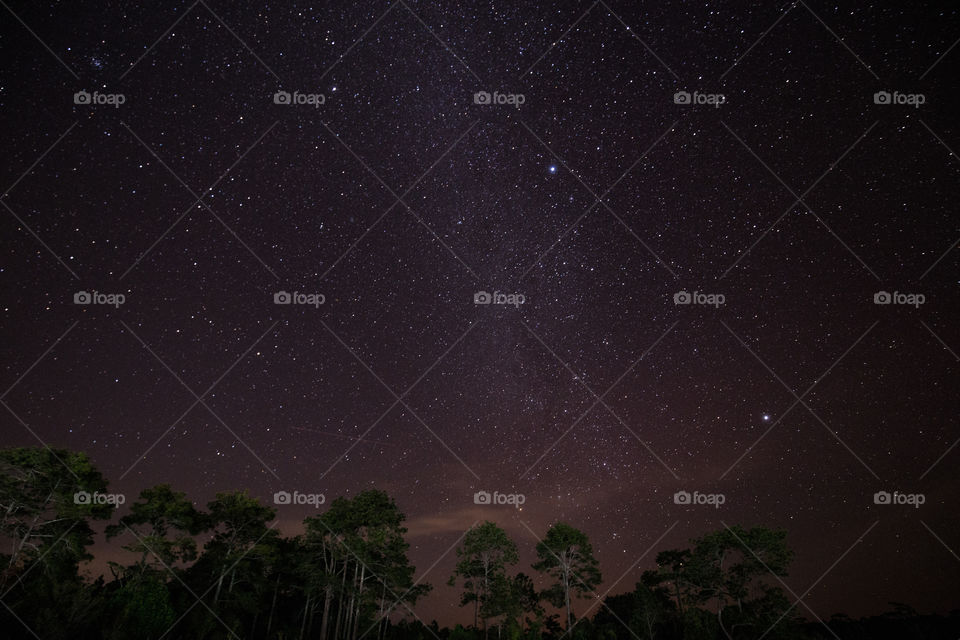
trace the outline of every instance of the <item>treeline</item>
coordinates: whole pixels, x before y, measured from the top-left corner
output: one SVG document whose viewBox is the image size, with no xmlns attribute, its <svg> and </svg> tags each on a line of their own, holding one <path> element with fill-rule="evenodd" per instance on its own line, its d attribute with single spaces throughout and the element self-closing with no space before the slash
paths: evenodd
<svg viewBox="0 0 960 640">
<path fill-rule="evenodd" d="M 333 501 L 324 513 L 304 519 L 304 535 L 283 538 L 272 526 L 277 512 L 243 491 L 218 493 L 202 512 L 183 494 L 164 484 L 144 490 L 121 519 L 106 526 L 106 537 L 127 552 L 130 562 L 109 561 L 110 579 L 83 580 L 79 564 L 92 558 L 88 550 L 94 540 L 93 522 L 113 518 L 118 497 L 107 493 L 107 482 L 82 453 L 42 448 L 0 450 L 0 536 L 5 542 L 0 579 L 2 637 L 91 639 L 224 638 L 320 638 L 327 640 L 384 639 L 390 615 L 412 606 L 431 587 L 414 583 L 414 567 L 408 562 L 403 515 L 387 493 L 373 490 Z"/>
<path fill-rule="evenodd" d="M 691 548 L 658 553 L 656 570 L 646 571 L 633 591 L 597 600 L 595 589 L 603 579 L 587 535 L 562 522 L 550 528 L 536 546 L 535 578 L 512 570 L 519 560 L 516 545 L 502 528 L 488 521 L 465 532 L 456 549 L 456 567 L 448 583 L 460 587 L 460 605 L 471 609 L 473 625 L 450 628 L 419 622 L 413 607 L 432 587 L 414 580 L 415 568 L 409 563 L 404 514 L 384 491 L 371 490 L 332 501 L 326 511 L 304 519 L 304 534 L 286 538 L 273 528 L 277 511 L 242 491 L 220 493 L 202 510 L 167 484 L 143 490 L 119 519 L 106 480 L 83 453 L 43 448 L 0 449 L 0 637 L 13 639 L 142 640 L 178 639 L 363 640 L 598 640 L 820 638 L 842 629 L 845 638 L 880 638 L 896 628 L 898 638 L 956 638 L 959 617 L 916 616 L 901 607 L 885 626 L 840 617 L 830 621 L 830 630 L 803 622 L 771 574 L 785 575 L 791 556 L 782 531 L 733 527 L 694 540 Z M 109 575 L 90 580 L 82 575 L 81 565 L 90 559 L 97 521 L 105 523 Z"/>
</svg>

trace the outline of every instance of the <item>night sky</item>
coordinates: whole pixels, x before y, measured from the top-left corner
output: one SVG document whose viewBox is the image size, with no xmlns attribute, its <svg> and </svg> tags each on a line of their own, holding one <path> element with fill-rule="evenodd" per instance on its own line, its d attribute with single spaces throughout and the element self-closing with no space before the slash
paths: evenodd
<svg viewBox="0 0 960 640">
<path fill-rule="evenodd" d="M 605 576 L 599 594 L 629 590 L 658 553 L 725 524 L 784 526 L 797 556 L 787 582 L 803 615 L 876 614 L 898 600 L 925 612 L 956 609 L 960 569 L 959 324 L 960 132 L 957 128 L 960 8 L 924 3 L 695 3 L 279 2 L 257 8 L 240 3 L 4 2 L 0 14 L 0 175 L 3 446 L 52 446 L 87 451 L 115 490 L 131 496 L 156 483 L 170 483 L 203 505 L 218 491 L 246 488 L 270 505 L 277 490 L 345 496 L 374 486 L 388 491 L 407 515 L 412 561 L 436 588 L 416 613 L 447 624 L 470 617 L 446 583 L 459 535 L 477 520 L 496 520 L 517 540 L 526 573 L 538 538 L 558 519 L 583 529 L 592 539 Z M 522 509 L 473 503 L 481 490 L 526 496 Z M 279 506 L 278 527 L 292 536 L 311 507 Z M 874 504 L 880 491 L 924 495 L 923 506 Z M 677 491 L 724 495 L 721 506 L 675 504 Z M 273 303 L 279 291 L 322 295 L 320 305 Z M 123 305 L 73 303 L 78 291 L 107 295 L 123 294 Z M 474 304 L 477 292 L 519 294 L 522 304 Z M 94 574 L 109 554 L 101 535 Z M 877 292 L 890 292 L 892 304 L 874 304 Z"/>
</svg>

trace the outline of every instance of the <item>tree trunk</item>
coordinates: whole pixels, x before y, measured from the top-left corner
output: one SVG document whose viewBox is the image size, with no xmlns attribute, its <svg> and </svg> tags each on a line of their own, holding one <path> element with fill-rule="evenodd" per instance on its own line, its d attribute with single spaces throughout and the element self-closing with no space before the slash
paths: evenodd
<svg viewBox="0 0 960 640">
<path fill-rule="evenodd" d="M 328 625 L 330 608 L 333 595 L 333 590 L 331 585 L 327 585 L 325 588 L 325 593 L 324 606 L 322 616 L 320 634 L 320 640 L 327 640 Z"/>
<path fill-rule="evenodd" d="M 344 565 L 342 575 L 342 579 L 341 590 L 338 599 L 338 606 L 334 634 L 334 640 L 340 640 L 341 636 L 340 632 L 344 605 L 346 579 L 347 571 L 347 560 L 344 560 Z"/>
<path fill-rule="evenodd" d="M 302 640 L 304 636 L 306 629 L 307 622 L 308 612 L 310 601 L 310 596 L 308 593 L 306 601 L 303 612 L 303 619 L 301 624 L 301 628 L 299 638 Z"/>
<path fill-rule="evenodd" d="M 484 598 L 489 597 L 489 591 L 488 568 L 489 563 L 485 559 L 484 564 L 484 569 L 483 590 Z M 484 632 L 484 640 L 488 640 L 488 629 L 487 620 L 486 616 L 483 618 L 484 622 L 483 630 Z"/>
<path fill-rule="evenodd" d="M 307 633 L 308 637 L 312 637 L 312 629 L 315 618 L 317 604 L 315 599 L 313 599 L 310 607 L 309 614 L 309 620 L 307 628 Z"/>
<path fill-rule="evenodd" d="M 224 577 L 224 573 L 221 573 L 218 579 L 217 583 L 217 587 L 215 591 L 214 604 L 217 604 L 219 600 L 219 596 L 221 591 Z"/>
<path fill-rule="evenodd" d="M 354 577 L 351 583 L 352 587 L 350 598 L 346 610 L 346 617 L 343 632 L 344 630 L 344 639 L 347 639 L 350 635 L 352 624 L 353 606 L 356 595 L 357 584 L 357 580 L 359 573 L 359 563 L 356 563 Z"/>
<path fill-rule="evenodd" d="M 273 593 L 272 602 L 270 612 L 268 619 L 266 633 L 268 637 L 272 627 L 272 621 L 274 616 L 279 584 L 280 582 L 280 575 L 278 574 Z"/>
<path fill-rule="evenodd" d="M 361 569 L 360 577 L 358 585 L 356 603 L 356 607 L 353 624 L 353 631 L 351 637 L 352 639 L 356 639 L 359 631 L 359 617 L 361 608 L 362 600 L 363 587 L 365 579 L 365 564 Z"/>
</svg>

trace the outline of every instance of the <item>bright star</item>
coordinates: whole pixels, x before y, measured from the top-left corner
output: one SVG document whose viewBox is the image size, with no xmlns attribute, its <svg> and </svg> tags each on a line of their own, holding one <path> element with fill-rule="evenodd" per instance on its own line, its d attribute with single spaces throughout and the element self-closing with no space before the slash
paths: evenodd
<svg viewBox="0 0 960 640">
<path fill-rule="evenodd" d="M 555 174 L 557 170 L 557 168 L 555 165 L 551 165 L 550 167 L 549 165 L 549 171 L 551 174 Z"/>
<path fill-rule="evenodd" d="M 769 421 L 770 419 L 770 415 L 768 414 L 764 414 L 761 418 L 765 421 Z"/>
</svg>

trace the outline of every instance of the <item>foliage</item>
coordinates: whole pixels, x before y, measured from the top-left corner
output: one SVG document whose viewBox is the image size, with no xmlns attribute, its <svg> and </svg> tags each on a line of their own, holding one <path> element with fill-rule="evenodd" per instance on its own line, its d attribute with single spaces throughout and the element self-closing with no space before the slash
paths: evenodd
<svg viewBox="0 0 960 640">
<path fill-rule="evenodd" d="M 572 599 L 593 596 L 601 581 L 599 565 L 587 534 L 566 523 L 553 524 L 536 547 L 535 576 L 508 571 L 520 560 L 517 546 L 503 528 L 489 521 L 467 530 L 456 550 L 456 563 L 448 584 L 461 586 L 460 605 L 473 607 L 474 625 L 444 628 L 418 620 L 413 608 L 432 587 L 417 580 L 409 558 L 404 515 L 386 492 L 371 490 L 333 500 L 327 510 L 305 518 L 303 535 L 284 537 L 276 529 L 276 511 L 245 491 L 221 492 L 201 510 L 183 493 L 166 484 L 144 489 L 121 517 L 105 527 L 107 541 L 119 543 L 109 565 L 113 576 L 88 579 L 79 569 L 91 556 L 96 523 L 115 517 L 114 506 L 79 496 L 107 493 L 107 482 L 85 454 L 43 447 L 0 450 L 0 535 L 6 552 L 0 555 L 0 626 L 2 638 L 68 640 L 185 639 L 330 640 L 556 640 L 784 640 L 958 638 L 960 611 L 947 616 L 922 615 L 904 603 L 893 603 L 886 615 L 856 620 L 838 613 L 828 623 L 803 622 L 781 585 L 793 556 L 784 531 L 761 527 L 725 527 L 694 539 L 688 548 L 665 550 L 656 555 L 657 569 L 645 571 L 632 591 L 608 596 L 579 618 L 574 617 Z"/>
</svg>

